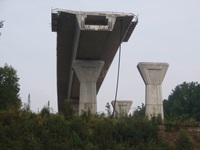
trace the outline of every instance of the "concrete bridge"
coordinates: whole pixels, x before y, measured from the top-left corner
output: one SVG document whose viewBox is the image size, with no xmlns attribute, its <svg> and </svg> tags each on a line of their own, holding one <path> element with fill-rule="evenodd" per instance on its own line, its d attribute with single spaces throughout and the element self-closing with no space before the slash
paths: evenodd
<svg viewBox="0 0 200 150">
<path fill-rule="evenodd" d="M 76 11 L 68 10 L 54 9 L 52 12 L 52 31 L 57 33 L 57 84 L 58 106 L 58 110 L 62 112 L 65 102 L 68 102 L 72 106 L 74 110 L 80 114 L 82 110 L 86 110 L 90 109 L 94 114 L 96 111 L 96 95 L 98 92 L 109 68 L 111 64 L 121 42 L 127 42 L 137 24 L 137 18 L 134 14 L 130 13 L 101 12 L 92 12 Z"/>
</svg>

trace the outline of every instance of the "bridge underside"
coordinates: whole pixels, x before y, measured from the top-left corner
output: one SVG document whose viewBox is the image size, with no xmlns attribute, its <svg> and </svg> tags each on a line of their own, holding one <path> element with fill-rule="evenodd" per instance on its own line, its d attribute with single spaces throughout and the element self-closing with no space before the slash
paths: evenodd
<svg viewBox="0 0 200 150">
<path fill-rule="evenodd" d="M 98 78 L 96 84 L 96 92 L 98 92 L 109 68 L 121 42 L 127 42 L 133 31 L 137 23 L 137 19 L 133 14 L 129 13 L 123 13 L 101 12 L 89 12 L 61 10 L 57 9 L 52 12 L 52 31 L 57 33 L 57 82 L 58 104 L 58 110 L 62 111 L 65 101 L 74 102 L 75 106 L 79 102 L 80 94 L 80 83 L 74 70 L 72 66 L 74 60 L 99 61 L 103 61 L 104 65 Z"/>
</svg>

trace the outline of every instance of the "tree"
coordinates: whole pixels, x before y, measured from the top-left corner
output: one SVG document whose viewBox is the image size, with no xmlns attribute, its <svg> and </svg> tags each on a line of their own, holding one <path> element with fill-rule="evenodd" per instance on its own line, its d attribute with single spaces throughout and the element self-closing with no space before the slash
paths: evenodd
<svg viewBox="0 0 200 150">
<path fill-rule="evenodd" d="M 190 82 L 188 83 L 184 82 L 181 84 L 176 86 L 174 90 L 171 91 L 173 92 L 169 95 L 168 100 L 164 100 L 164 107 L 165 115 L 168 116 L 177 116 L 186 115 L 195 119 L 198 121 L 200 121 L 200 84 L 197 83 L 199 82 Z"/>
<path fill-rule="evenodd" d="M 1 20 L 0 23 L 0 28 L 3 28 L 3 22 L 5 22 Z M 0 31 L 0 35 L 1 37 L 1 33 Z"/>
<path fill-rule="evenodd" d="M 17 74 L 16 70 L 11 66 L 7 66 L 9 65 L 5 64 L 4 67 L 0 67 L 0 110 L 4 109 L 8 109 L 12 107 L 19 108 L 21 105 L 21 101 L 19 95 L 20 88 L 19 87 L 19 82 L 18 84 L 19 78 L 18 79 Z"/>
<path fill-rule="evenodd" d="M 177 150 L 187 150 L 185 149 L 190 150 L 194 150 L 194 147 L 192 141 L 191 141 L 189 132 L 185 130 L 181 130 L 179 134 L 179 136 L 177 142 Z"/>
<path fill-rule="evenodd" d="M 143 102 L 141 106 L 137 106 L 139 107 L 134 111 L 134 116 L 140 116 L 144 117 L 145 115 L 145 106 Z"/>
<path fill-rule="evenodd" d="M 0 28 L 3 28 L 3 22 L 5 22 L 1 20 L 0 23 Z"/>
</svg>

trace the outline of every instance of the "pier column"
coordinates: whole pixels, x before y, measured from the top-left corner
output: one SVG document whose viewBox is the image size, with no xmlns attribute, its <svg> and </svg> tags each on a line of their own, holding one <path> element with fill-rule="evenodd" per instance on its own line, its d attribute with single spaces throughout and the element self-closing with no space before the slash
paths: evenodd
<svg viewBox="0 0 200 150">
<path fill-rule="evenodd" d="M 163 105 L 162 90 L 162 83 L 166 73 L 169 65 L 167 63 L 163 63 L 145 62 L 142 62 L 138 63 L 137 67 L 141 75 L 146 86 L 145 105 L 145 113 L 148 118 L 151 118 L 152 116 L 156 116 L 160 114 L 162 119 L 164 119 Z"/>
<path fill-rule="evenodd" d="M 121 116 L 124 116 L 128 114 L 132 104 L 132 101 L 126 100 L 117 100 L 115 105 L 114 103 L 115 103 L 114 99 L 111 103 L 114 109 L 115 106 L 115 112 Z"/>
<path fill-rule="evenodd" d="M 78 78 L 80 83 L 80 88 L 79 107 L 79 116 L 82 112 L 82 110 L 86 111 L 90 110 L 92 113 L 96 113 L 97 109 L 96 102 L 96 83 L 99 76 L 104 65 L 104 62 L 102 61 L 92 61 L 80 60 L 76 60 L 74 61 L 73 62 L 73 67 Z"/>
</svg>

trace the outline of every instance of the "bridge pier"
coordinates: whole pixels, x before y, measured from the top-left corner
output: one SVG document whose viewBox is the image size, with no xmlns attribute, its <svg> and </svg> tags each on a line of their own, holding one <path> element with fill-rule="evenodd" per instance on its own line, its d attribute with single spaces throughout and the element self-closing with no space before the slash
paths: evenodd
<svg viewBox="0 0 200 150">
<path fill-rule="evenodd" d="M 128 114 L 132 104 L 132 101 L 128 100 L 117 100 L 116 103 L 115 103 L 114 99 L 111 103 L 113 107 L 113 110 L 115 106 L 115 113 L 116 113 L 120 116 L 122 117 L 123 116 L 129 115 Z"/>
<path fill-rule="evenodd" d="M 97 93 L 96 87 L 96 83 L 99 76 L 104 65 L 104 62 L 102 61 L 95 61 L 79 60 L 75 60 L 72 65 L 79 80 L 80 84 L 80 88 L 79 103 L 79 115 L 83 112 L 81 111 L 86 111 L 90 110 L 92 114 L 93 113 L 96 113 L 97 109 L 96 102 L 96 91 Z"/>
<path fill-rule="evenodd" d="M 162 88 L 161 86 L 166 73 L 169 65 L 166 63 L 161 63 L 145 62 L 141 62 L 139 63 L 138 63 L 137 67 L 142 77 L 144 82 L 146 85 L 145 105 L 145 113 L 148 118 L 150 118 L 153 116 L 161 115 L 161 118 L 164 119 L 163 104 L 162 92 Z"/>
</svg>

